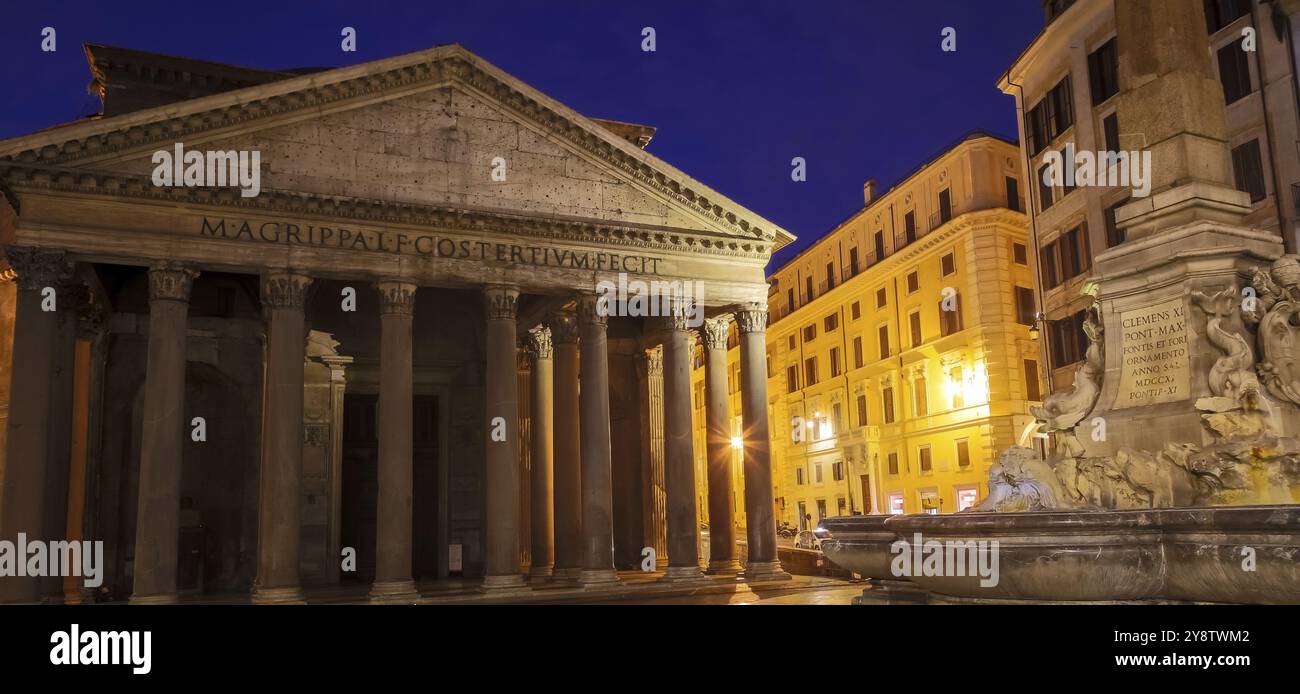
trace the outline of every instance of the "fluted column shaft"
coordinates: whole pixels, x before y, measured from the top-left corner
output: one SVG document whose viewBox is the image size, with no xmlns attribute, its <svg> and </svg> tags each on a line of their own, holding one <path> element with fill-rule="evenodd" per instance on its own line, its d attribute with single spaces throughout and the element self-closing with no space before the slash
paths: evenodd
<svg viewBox="0 0 1300 694">
<path fill-rule="evenodd" d="M 487 545 L 485 590 L 516 589 L 524 586 L 520 571 L 519 446 L 519 428 L 516 335 L 517 288 L 491 285 L 484 290 L 486 309 L 486 367 L 485 392 L 487 519 L 486 523 Z"/>
<path fill-rule="evenodd" d="M 377 284 L 381 300 L 380 388 L 378 422 L 378 473 L 376 573 L 370 596 L 371 602 L 410 602 L 419 597 L 412 579 L 413 405 L 412 321 L 417 286 L 413 283 L 400 281 L 384 281 Z"/>
<path fill-rule="evenodd" d="M 664 407 L 663 346 L 658 346 L 645 350 L 646 376 L 646 407 L 648 411 L 646 427 L 646 441 L 644 445 L 648 497 L 646 506 L 649 517 L 647 522 L 648 532 L 647 542 L 654 548 L 656 570 L 666 568 L 668 552 L 666 520 L 667 509 L 664 473 Z"/>
<path fill-rule="evenodd" d="M 529 336 L 530 350 L 533 360 L 530 378 L 531 455 L 530 486 L 531 575 L 537 577 L 551 576 L 554 554 L 553 423 L 553 354 L 552 337 L 549 328 L 541 327 L 531 331 Z"/>
<path fill-rule="evenodd" d="M 176 602 L 177 580 L 181 469 L 184 437 L 187 424 L 184 420 L 184 401 L 188 299 L 196 271 L 176 264 L 157 264 L 149 270 L 150 315 L 144 399 L 134 557 L 134 587 L 130 601 L 135 604 Z"/>
<path fill-rule="evenodd" d="M 740 569 L 735 552 L 734 507 L 731 470 L 732 453 L 731 436 L 731 416 L 729 410 L 727 351 L 730 317 L 705 320 L 704 341 L 706 352 L 706 439 L 709 525 L 710 533 L 710 572 L 734 572 Z"/>
<path fill-rule="evenodd" d="M 301 470 L 303 454 L 304 367 L 306 329 L 304 311 L 306 296 L 312 281 L 309 276 L 287 271 L 275 271 L 262 277 L 262 303 L 267 322 L 266 368 L 264 378 L 263 417 L 259 493 L 258 570 L 252 594 L 253 603 L 295 603 L 305 601 L 299 583 Z"/>
<path fill-rule="evenodd" d="M 549 324 L 553 340 L 554 432 L 553 482 L 554 486 L 554 576 L 578 579 L 583 560 L 581 437 L 579 382 L 579 333 L 576 315 L 568 311 L 552 314 Z"/>
<path fill-rule="evenodd" d="M 697 578 L 701 575 L 698 548 L 699 539 L 694 460 L 691 392 L 692 348 L 685 316 L 664 319 L 665 480 L 667 496 L 668 568 L 665 579 Z"/>
<path fill-rule="evenodd" d="M 745 576 L 750 581 L 789 579 L 789 575 L 782 570 L 777 555 L 767 411 L 767 380 L 765 335 L 767 312 L 765 303 L 750 303 L 741 308 L 736 314 L 740 335 L 740 345 L 744 463 L 744 492 L 746 509 L 748 554 Z"/>
<path fill-rule="evenodd" d="M 578 315 L 580 330 L 580 371 L 581 457 L 583 561 L 580 579 L 584 586 L 612 585 L 619 581 L 613 564 L 612 483 L 612 457 L 609 418 L 610 414 L 607 343 L 607 312 L 594 295 L 586 295 L 578 299 Z"/>
<path fill-rule="evenodd" d="M 70 269 L 62 252 L 26 247 L 9 246 L 5 254 L 16 275 L 17 286 L 12 357 L 10 401 L 4 474 L 0 476 L 0 539 L 16 542 L 20 533 L 33 541 L 46 539 L 44 526 L 47 476 L 51 465 L 49 446 L 50 421 L 49 390 L 54 371 L 55 338 L 58 311 L 42 311 L 43 293 L 68 275 Z M 40 598 L 40 578 L 7 576 L 0 579 L 0 602 L 34 602 Z M 60 310 L 69 310 L 73 307 L 56 306 Z"/>
</svg>

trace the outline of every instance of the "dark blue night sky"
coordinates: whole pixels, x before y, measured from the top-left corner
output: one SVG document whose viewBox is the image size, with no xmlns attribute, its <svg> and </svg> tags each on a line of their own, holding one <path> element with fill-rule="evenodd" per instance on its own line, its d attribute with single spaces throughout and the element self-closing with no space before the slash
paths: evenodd
<svg viewBox="0 0 1300 694">
<path fill-rule="evenodd" d="M 54 2 L 7 0 L 0 26 L 0 139 L 95 114 L 99 101 L 85 92 L 90 77 L 80 44 L 94 42 L 260 68 L 336 67 L 455 42 L 585 115 L 643 123 L 659 128 L 649 151 L 800 237 L 799 243 L 778 253 L 771 270 L 862 206 L 862 181 L 875 176 L 881 192 L 966 132 L 978 128 L 1015 138 L 1014 101 L 995 88 L 996 80 L 1043 25 L 1039 0 L 824 0 L 735 2 L 624 0 L 280 2 Z M 358 29 L 357 53 L 340 52 L 340 30 L 347 25 Z M 957 53 L 940 52 L 940 32 L 945 25 L 957 29 Z M 58 52 L 40 52 L 41 28 L 57 29 Z M 790 161 L 798 155 L 807 161 L 808 181 L 792 182 Z M 641 29 L 656 28 L 657 52 L 641 51 Z"/>
</svg>

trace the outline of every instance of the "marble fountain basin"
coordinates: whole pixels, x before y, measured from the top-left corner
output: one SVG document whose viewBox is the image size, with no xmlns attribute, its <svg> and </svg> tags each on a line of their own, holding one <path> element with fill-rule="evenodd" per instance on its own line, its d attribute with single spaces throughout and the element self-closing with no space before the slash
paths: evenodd
<svg viewBox="0 0 1300 694">
<path fill-rule="evenodd" d="M 866 577 L 893 580 L 906 579 L 931 594 L 931 602 L 1029 601 L 1034 602 L 1213 602 L 1275 604 L 1300 604 L 1300 504 L 1103 511 L 1057 511 L 1006 513 L 973 512 L 943 515 L 853 516 L 824 519 L 823 550 L 831 561 Z M 961 576 L 950 570 L 924 571 L 906 576 L 896 575 L 895 541 L 973 548 L 996 554 L 996 584 L 971 569 Z"/>
<path fill-rule="evenodd" d="M 858 515 L 823 518 L 817 533 L 821 538 L 821 550 L 829 560 L 844 569 L 857 573 L 866 578 L 889 580 L 906 578 L 893 576 L 890 570 L 890 545 L 898 539 L 895 532 L 885 528 L 885 522 L 894 517 L 887 515 Z"/>
</svg>

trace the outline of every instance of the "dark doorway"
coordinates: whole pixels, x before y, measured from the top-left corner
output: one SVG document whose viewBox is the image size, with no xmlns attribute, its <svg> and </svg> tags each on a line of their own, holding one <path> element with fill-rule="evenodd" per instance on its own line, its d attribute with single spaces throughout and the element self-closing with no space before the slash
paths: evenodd
<svg viewBox="0 0 1300 694">
<path fill-rule="evenodd" d="M 243 405 L 252 394 L 241 392 L 239 384 L 211 365 L 192 362 L 186 368 L 185 397 L 186 412 L 179 521 L 178 588 L 181 592 L 246 592 L 251 589 L 256 571 L 257 490 L 259 457 L 259 445 L 256 439 L 257 413 Z M 195 442 L 192 428 L 196 417 L 203 417 L 203 439 Z"/>
<path fill-rule="evenodd" d="M 377 536 L 378 454 L 377 416 L 379 396 L 371 394 L 346 394 L 344 399 L 341 519 L 341 541 L 343 546 L 356 548 L 357 572 L 344 574 L 344 580 L 374 581 Z M 440 492 L 438 468 L 439 446 L 438 398 L 433 395 L 414 395 L 413 403 L 412 574 L 416 580 L 437 578 L 440 553 L 438 538 L 438 520 L 440 504 Z"/>
<path fill-rule="evenodd" d="M 356 572 L 343 572 L 343 578 L 373 582 L 376 557 L 377 499 L 378 484 L 377 475 L 378 442 L 377 437 L 377 420 L 378 396 L 367 394 L 345 394 L 343 420 L 342 488 L 340 533 L 342 546 L 355 548 L 356 554 Z"/>
<path fill-rule="evenodd" d="M 438 477 L 439 431 L 438 404 L 437 397 L 432 395 L 415 395 L 413 405 L 413 528 L 412 533 L 413 555 L 412 573 L 415 580 L 438 578 L 439 553 L 438 540 L 439 482 Z"/>
</svg>

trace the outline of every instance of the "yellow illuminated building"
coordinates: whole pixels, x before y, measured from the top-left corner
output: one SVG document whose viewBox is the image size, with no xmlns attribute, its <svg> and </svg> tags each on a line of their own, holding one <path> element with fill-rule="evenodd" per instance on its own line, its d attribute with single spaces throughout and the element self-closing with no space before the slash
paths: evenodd
<svg viewBox="0 0 1300 694">
<path fill-rule="evenodd" d="M 1035 306 L 1018 146 L 985 133 L 975 133 L 924 165 L 883 195 L 875 196 L 873 180 L 864 185 L 864 207 L 769 276 L 768 391 L 777 520 L 810 529 L 823 517 L 859 513 L 946 513 L 960 510 L 984 498 L 986 474 L 998 451 L 1027 438 L 1032 422 L 1028 407 L 1042 397 L 1039 349 L 1031 330 Z M 695 412 L 700 489 L 704 490 L 703 411 Z M 729 374 L 734 434 L 739 434 L 739 395 L 734 374 Z M 729 368 L 739 368 L 734 326 Z M 697 369 L 697 404 L 703 397 L 703 369 Z M 741 496 L 738 455 L 733 470 L 736 494 Z"/>
</svg>

